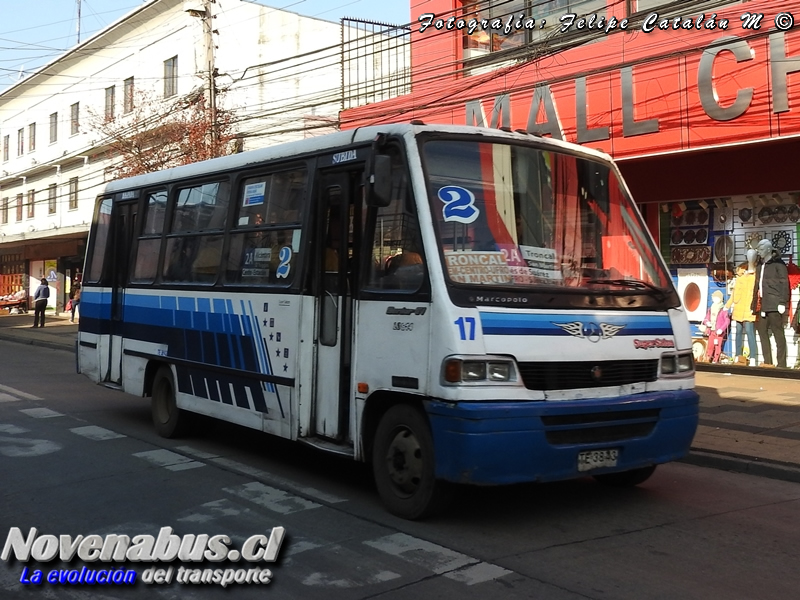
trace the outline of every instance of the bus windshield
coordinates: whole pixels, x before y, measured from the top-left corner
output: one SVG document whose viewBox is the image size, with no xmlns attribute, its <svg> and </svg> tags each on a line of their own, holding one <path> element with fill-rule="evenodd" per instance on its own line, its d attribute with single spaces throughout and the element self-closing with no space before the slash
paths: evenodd
<svg viewBox="0 0 800 600">
<path fill-rule="evenodd" d="M 523 292 L 545 287 L 586 293 L 625 290 L 631 293 L 658 294 L 671 288 L 671 282 L 635 208 L 610 165 L 599 160 L 509 143 L 435 138 L 424 141 L 422 148 L 428 191 L 439 244 L 442 249 L 446 275 L 450 282 L 461 285 L 512 288 Z"/>
</svg>

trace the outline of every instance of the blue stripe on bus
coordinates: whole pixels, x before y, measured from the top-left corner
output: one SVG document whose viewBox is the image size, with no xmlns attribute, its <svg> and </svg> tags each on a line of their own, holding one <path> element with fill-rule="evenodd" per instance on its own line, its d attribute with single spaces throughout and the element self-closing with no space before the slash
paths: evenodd
<svg viewBox="0 0 800 600">
<path fill-rule="evenodd" d="M 177 297 L 178 305 L 179 310 L 193 312 L 197 311 L 195 298 L 182 296 Z"/>
<path fill-rule="evenodd" d="M 162 309 L 172 310 L 173 311 L 177 310 L 177 298 L 173 296 L 162 296 L 159 297 Z"/>
<path fill-rule="evenodd" d="M 619 315 L 584 313 L 568 313 L 561 315 L 539 314 L 492 313 L 480 312 L 481 325 L 484 335 L 528 335 L 567 336 L 571 334 L 557 324 L 580 322 L 587 325 L 600 323 L 625 327 L 615 335 L 629 336 L 638 335 L 673 335 L 672 327 L 668 315 Z"/>
<path fill-rule="evenodd" d="M 225 299 L 219 298 L 213 298 L 213 313 L 228 313 Z"/>
</svg>

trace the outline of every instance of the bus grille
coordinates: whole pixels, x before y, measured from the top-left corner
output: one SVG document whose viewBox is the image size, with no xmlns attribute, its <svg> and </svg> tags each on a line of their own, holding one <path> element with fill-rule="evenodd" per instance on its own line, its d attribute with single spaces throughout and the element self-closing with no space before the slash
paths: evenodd
<svg viewBox="0 0 800 600">
<path fill-rule="evenodd" d="M 645 437 L 651 433 L 655 426 L 660 414 L 660 409 L 636 410 L 581 414 L 543 416 L 542 421 L 545 426 L 545 435 L 548 442 L 553 445 L 565 445 L 616 442 L 634 438 Z"/>
<path fill-rule="evenodd" d="M 621 360 L 578 362 L 534 362 L 518 363 L 522 379 L 526 388 L 534 390 L 558 390 L 612 386 L 655 381 L 658 375 L 659 362 L 657 358 L 650 360 Z"/>
</svg>

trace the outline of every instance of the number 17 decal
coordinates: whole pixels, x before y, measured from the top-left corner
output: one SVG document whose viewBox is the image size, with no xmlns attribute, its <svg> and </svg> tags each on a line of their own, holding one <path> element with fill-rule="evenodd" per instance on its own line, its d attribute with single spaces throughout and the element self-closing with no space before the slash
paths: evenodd
<svg viewBox="0 0 800 600">
<path fill-rule="evenodd" d="M 461 340 L 475 340 L 475 327 L 476 321 L 474 317 L 460 317 L 453 322 L 458 326 Z"/>
</svg>

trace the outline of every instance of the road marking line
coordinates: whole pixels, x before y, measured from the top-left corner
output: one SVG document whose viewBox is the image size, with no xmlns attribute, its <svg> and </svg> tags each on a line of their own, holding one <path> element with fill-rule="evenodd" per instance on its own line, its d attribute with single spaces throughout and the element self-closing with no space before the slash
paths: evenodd
<svg viewBox="0 0 800 600">
<path fill-rule="evenodd" d="M 252 482 L 233 488 L 223 488 L 224 491 L 281 514 L 288 514 L 321 507 L 321 505 L 301 497 L 290 494 L 285 491 L 265 485 L 259 482 Z"/>
<path fill-rule="evenodd" d="M 413 564 L 429 569 L 438 574 L 444 574 L 468 566 L 478 564 L 479 560 L 430 542 L 402 533 L 398 533 L 373 540 L 362 542 L 371 547 L 402 559 Z"/>
<path fill-rule="evenodd" d="M 347 500 L 311 487 L 301 486 L 290 480 L 273 475 L 267 472 L 236 461 L 220 457 L 211 459 L 211 462 L 249 476 L 266 481 L 273 485 L 283 488 L 287 488 L 297 493 L 331 504 L 341 503 Z"/>
<path fill-rule="evenodd" d="M 181 446 L 174 448 L 177 450 L 184 453 L 189 454 L 198 458 L 205 459 L 207 460 L 219 457 L 219 455 L 202 451 L 194 448 L 190 446 Z"/>
<path fill-rule="evenodd" d="M 191 459 L 184 456 L 164 449 L 155 450 L 136 453 L 132 455 L 144 459 L 155 465 L 161 467 L 174 471 L 181 471 L 205 466 L 205 464 Z"/>
<path fill-rule="evenodd" d="M 33 408 L 29 409 L 22 409 L 19 411 L 33 418 L 49 418 L 65 416 L 63 414 L 52 410 L 47 408 Z"/>
<path fill-rule="evenodd" d="M 8 393 L 23 399 L 39 401 L 44 400 L 39 397 L 5 385 L 0 385 L 0 390 Z"/>
<path fill-rule="evenodd" d="M 503 568 L 489 563 L 483 562 L 444 574 L 443 576 L 470 586 L 480 583 L 497 579 L 504 576 L 512 573 L 512 571 Z"/>
<path fill-rule="evenodd" d="M 102 441 L 112 439 L 123 438 L 128 436 L 97 426 L 85 426 L 83 427 L 73 428 L 69 430 L 76 434 L 89 439 L 97 441 Z"/>
<path fill-rule="evenodd" d="M 0 393 L 0 403 L 14 402 L 20 400 L 20 398 L 11 395 L 6 393 Z"/>
<path fill-rule="evenodd" d="M 23 428 L 17 426 L 12 424 L 0 424 L 0 432 L 4 433 L 13 434 L 17 434 L 28 433 L 30 430 Z"/>
</svg>

